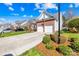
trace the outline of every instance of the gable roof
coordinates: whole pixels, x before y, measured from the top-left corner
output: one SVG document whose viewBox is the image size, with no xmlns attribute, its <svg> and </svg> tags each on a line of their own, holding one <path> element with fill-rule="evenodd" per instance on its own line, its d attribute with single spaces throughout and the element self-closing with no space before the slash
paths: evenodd
<svg viewBox="0 0 79 59">
<path fill-rule="evenodd" d="M 46 19 L 53 18 L 52 14 L 51 14 L 47 12 L 45 11 L 47 10 L 42 10 L 41 14 L 37 17 L 37 21 L 38 20 Z"/>
</svg>

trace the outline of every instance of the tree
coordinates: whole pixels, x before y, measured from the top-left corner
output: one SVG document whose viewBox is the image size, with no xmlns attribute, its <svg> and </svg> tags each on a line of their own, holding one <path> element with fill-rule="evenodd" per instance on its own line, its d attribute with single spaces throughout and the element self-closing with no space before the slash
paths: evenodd
<svg viewBox="0 0 79 59">
<path fill-rule="evenodd" d="M 67 20 L 65 16 L 64 15 L 62 16 L 63 20 L 63 26 L 66 27 L 66 22 Z"/>
<path fill-rule="evenodd" d="M 75 19 L 70 20 L 67 25 L 69 28 L 76 28 L 79 32 L 79 18 L 75 18 Z"/>
</svg>

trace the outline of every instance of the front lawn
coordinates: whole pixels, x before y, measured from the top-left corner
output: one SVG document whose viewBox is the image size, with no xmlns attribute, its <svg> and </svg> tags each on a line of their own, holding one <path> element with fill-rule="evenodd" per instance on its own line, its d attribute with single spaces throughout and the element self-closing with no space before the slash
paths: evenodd
<svg viewBox="0 0 79 59">
<path fill-rule="evenodd" d="M 70 38 L 78 38 L 79 40 L 79 33 L 69 33 L 65 32 L 61 34 Z"/>
<path fill-rule="evenodd" d="M 26 31 L 18 31 L 16 32 L 9 32 L 1 34 L 0 33 L 0 37 L 5 37 L 17 35 L 27 33 Z"/>
<path fill-rule="evenodd" d="M 39 51 L 38 52 L 36 48 L 33 48 L 29 50 L 20 55 L 21 56 L 43 56 Z"/>
</svg>

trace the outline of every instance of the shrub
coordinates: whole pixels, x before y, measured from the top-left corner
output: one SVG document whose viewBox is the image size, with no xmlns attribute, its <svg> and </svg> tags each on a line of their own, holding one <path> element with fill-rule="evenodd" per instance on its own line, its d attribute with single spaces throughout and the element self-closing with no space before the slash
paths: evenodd
<svg viewBox="0 0 79 59">
<path fill-rule="evenodd" d="M 74 26 L 73 28 L 69 28 L 69 31 L 73 33 L 78 33 L 78 31 Z"/>
<path fill-rule="evenodd" d="M 79 39 L 77 38 L 71 38 L 67 41 L 74 42 L 75 42 L 79 41 Z"/>
<path fill-rule="evenodd" d="M 43 37 L 43 41 L 41 41 L 45 44 L 49 43 L 51 39 L 50 36 L 47 35 Z"/>
<path fill-rule="evenodd" d="M 71 46 L 74 50 L 79 51 L 79 42 L 75 42 L 71 43 Z"/>
<path fill-rule="evenodd" d="M 62 34 L 65 32 L 62 30 L 59 32 Z"/>
<path fill-rule="evenodd" d="M 67 56 L 72 55 L 72 51 L 73 52 L 71 48 L 67 46 L 62 45 L 58 47 L 58 51 L 62 53 L 63 55 Z"/>
<path fill-rule="evenodd" d="M 65 28 L 61 30 L 61 33 L 68 32 L 68 28 Z"/>
<path fill-rule="evenodd" d="M 67 25 L 68 25 L 69 28 L 73 28 L 74 26 L 78 31 L 79 29 L 79 18 L 75 18 L 75 19 L 70 20 Z"/>
<path fill-rule="evenodd" d="M 46 44 L 45 48 L 46 46 L 46 48 L 51 50 L 55 48 L 50 44 Z"/>
</svg>

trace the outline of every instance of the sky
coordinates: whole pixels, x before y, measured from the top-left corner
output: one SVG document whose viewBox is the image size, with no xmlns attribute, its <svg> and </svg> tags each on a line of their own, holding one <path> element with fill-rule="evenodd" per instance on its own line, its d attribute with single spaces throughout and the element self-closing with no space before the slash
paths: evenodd
<svg viewBox="0 0 79 59">
<path fill-rule="evenodd" d="M 14 22 L 20 20 L 28 20 L 32 18 L 35 18 L 39 16 L 41 12 L 41 10 L 45 9 L 45 10 L 53 15 L 58 12 L 58 7 L 56 3 L 0 3 L 0 22 Z M 79 10 L 78 12 L 79 8 L 79 4 L 75 4 L 69 3 L 70 4 L 66 3 L 61 3 L 63 4 L 60 4 L 61 9 L 60 13 L 61 11 L 63 15 L 66 15 L 67 14 L 67 10 L 70 9 L 72 9 L 74 16 L 79 16 Z"/>
</svg>

